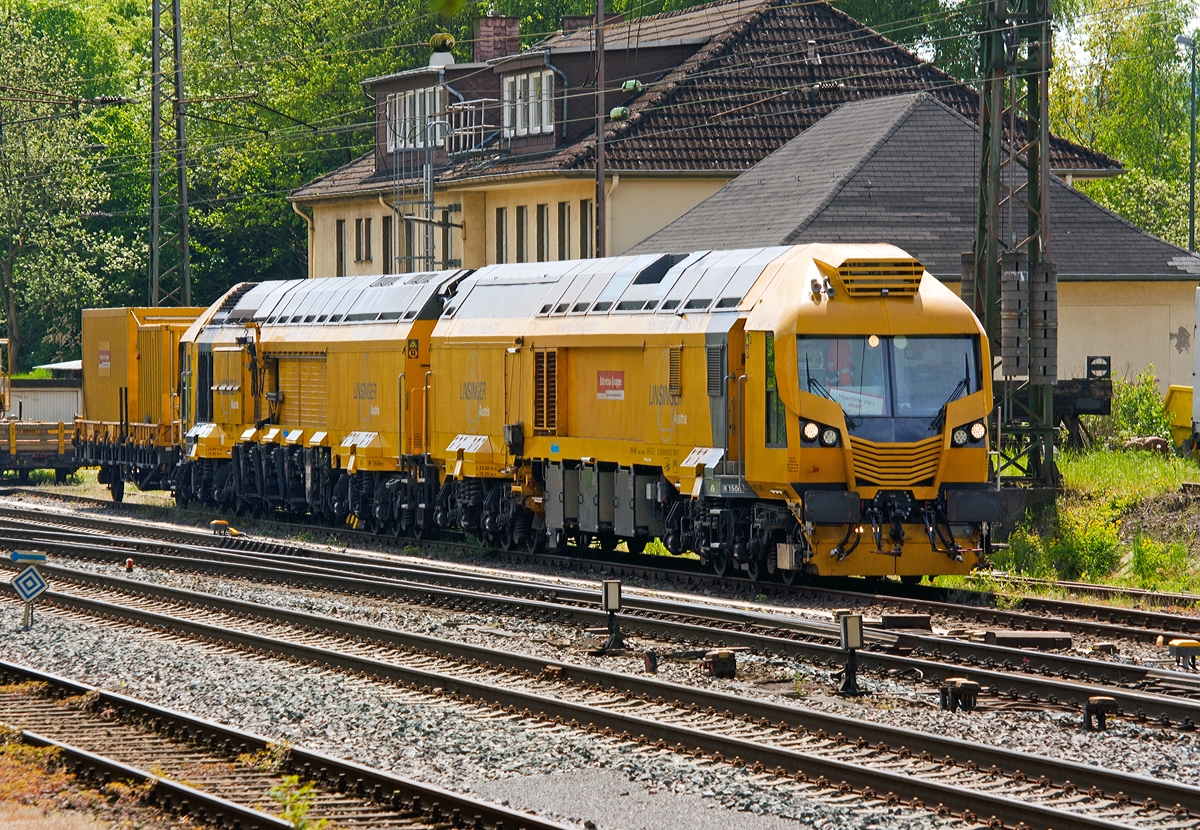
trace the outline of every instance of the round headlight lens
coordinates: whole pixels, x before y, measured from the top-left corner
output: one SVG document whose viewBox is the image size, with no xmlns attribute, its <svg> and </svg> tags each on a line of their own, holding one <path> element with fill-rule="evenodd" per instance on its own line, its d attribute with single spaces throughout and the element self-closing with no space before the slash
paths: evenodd
<svg viewBox="0 0 1200 830">
<path fill-rule="evenodd" d="M 827 447 L 832 447 L 837 445 L 838 441 L 838 431 L 832 428 L 826 428 L 821 434 L 821 444 Z"/>
<path fill-rule="evenodd" d="M 808 422 L 803 425 L 802 432 L 803 439 L 809 442 L 813 442 L 818 439 L 820 431 L 818 424 L 812 422 Z"/>
<path fill-rule="evenodd" d="M 982 422 L 974 422 L 969 428 L 971 439 L 976 442 L 982 441 L 985 437 L 987 432 L 985 424 Z"/>
<path fill-rule="evenodd" d="M 954 430 L 952 434 L 952 443 L 956 446 L 960 447 L 966 444 L 969 439 L 967 429 L 961 427 Z"/>
</svg>

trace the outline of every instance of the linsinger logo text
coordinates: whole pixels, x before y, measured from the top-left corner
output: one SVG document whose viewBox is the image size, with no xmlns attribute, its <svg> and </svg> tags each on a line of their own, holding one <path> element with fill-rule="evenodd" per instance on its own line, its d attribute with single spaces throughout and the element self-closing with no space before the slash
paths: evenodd
<svg viewBox="0 0 1200 830">
<path fill-rule="evenodd" d="M 486 381 L 465 381 L 460 383 L 460 400 L 464 400 L 481 401 L 486 399 Z"/>
</svg>

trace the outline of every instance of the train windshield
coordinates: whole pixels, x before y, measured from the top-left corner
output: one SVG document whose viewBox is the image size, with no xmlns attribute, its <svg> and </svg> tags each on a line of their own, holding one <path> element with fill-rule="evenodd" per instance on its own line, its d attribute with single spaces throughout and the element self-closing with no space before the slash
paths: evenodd
<svg viewBox="0 0 1200 830">
<path fill-rule="evenodd" d="M 940 414 L 945 404 L 981 389 L 981 379 L 978 336 L 883 336 L 871 335 L 833 338 L 798 336 L 798 370 L 801 389 L 833 400 L 842 406 L 850 433 L 874 441 L 917 441 L 941 431 Z"/>
</svg>

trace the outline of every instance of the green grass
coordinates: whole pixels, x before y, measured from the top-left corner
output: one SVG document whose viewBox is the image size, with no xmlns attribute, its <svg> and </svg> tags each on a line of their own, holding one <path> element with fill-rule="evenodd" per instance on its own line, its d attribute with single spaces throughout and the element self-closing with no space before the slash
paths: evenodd
<svg viewBox="0 0 1200 830">
<path fill-rule="evenodd" d="M 1184 481 L 1200 479 L 1200 466 L 1188 458 L 1165 457 L 1149 452 L 1122 452 L 1106 450 L 1097 450 L 1088 453 L 1060 452 L 1057 459 L 1066 492 L 1090 500 L 1101 497 L 1120 509 L 1146 499 L 1178 491 Z"/>
<path fill-rule="evenodd" d="M 1158 590 L 1200 591 L 1200 576 L 1189 546 L 1178 540 L 1159 541 L 1141 533 L 1122 534 L 1123 516 L 1146 500 L 1179 491 L 1182 482 L 1200 479 L 1200 468 L 1190 459 L 1160 456 L 1152 453 L 1097 450 L 1086 453 L 1060 453 L 1057 459 L 1065 487 L 1053 506 L 1018 523 L 1009 537 L 1007 550 L 998 551 L 992 560 L 996 566 L 1011 573 L 1050 579 L 1079 580 Z M 1003 594 L 1008 589 L 1003 584 L 987 586 Z"/>
</svg>

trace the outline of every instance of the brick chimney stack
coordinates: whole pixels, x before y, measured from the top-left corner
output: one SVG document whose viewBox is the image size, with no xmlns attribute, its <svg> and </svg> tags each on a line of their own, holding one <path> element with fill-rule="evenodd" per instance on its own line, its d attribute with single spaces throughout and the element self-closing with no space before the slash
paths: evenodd
<svg viewBox="0 0 1200 830">
<path fill-rule="evenodd" d="M 473 58 L 475 62 L 484 62 L 516 54 L 520 51 L 519 20 L 515 17 L 498 16 L 488 15 L 477 20 L 474 29 L 474 41 Z"/>
</svg>

